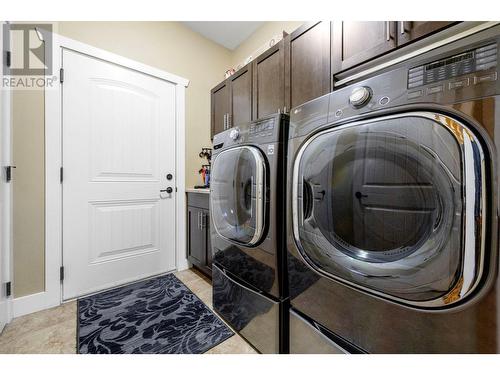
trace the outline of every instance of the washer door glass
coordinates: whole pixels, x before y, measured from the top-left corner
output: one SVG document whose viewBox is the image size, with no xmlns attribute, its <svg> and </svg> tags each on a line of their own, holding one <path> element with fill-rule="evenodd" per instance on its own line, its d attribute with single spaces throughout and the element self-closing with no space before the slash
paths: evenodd
<svg viewBox="0 0 500 375">
<path fill-rule="evenodd" d="M 259 241 L 264 229 L 264 202 L 263 195 L 265 180 L 265 163 L 261 153 L 256 147 L 242 146 L 221 152 L 214 160 L 211 176 L 211 207 L 214 226 L 218 234 L 227 239 L 241 244 L 252 245 Z"/>
<path fill-rule="evenodd" d="M 332 277 L 406 301 L 426 301 L 456 299 L 452 294 L 455 287 L 472 283 L 477 270 L 474 266 L 466 281 L 463 264 L 465 260 L 464 243 L 474 237 L 465 238 L 463 227 L 465 220 L 465 168 L 473 185 L 467 194 L 472 206 L 472 215 L 481 214 L 473 208 L 479 196 L 482 178 L 480 162 L 475 160 L 481 150 L 470 132 L 455 122 L 445 127 L 446 119 L 437 122 L 439 115 L 427 114 L 421 116 L 408 114 L 377 119 L 323 131 L 306 142 L 299 152 L 294 166 L 293 207 L 294 235 L 300 251 L 308 263 L 315 269 Z M 470 160 L 464 165 L 465 148 Z"/>
</svg>

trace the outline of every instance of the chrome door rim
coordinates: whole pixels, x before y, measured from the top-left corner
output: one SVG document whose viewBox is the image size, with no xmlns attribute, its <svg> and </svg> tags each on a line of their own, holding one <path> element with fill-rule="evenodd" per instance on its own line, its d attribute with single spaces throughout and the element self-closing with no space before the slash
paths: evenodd
<svg viewBox="0 0 500 375">
<path fill-rule="evenodd" d="M 486 218 L 486 175 L 485 158 L 483 148 L 474 133 L 470 131 L 468 127 L 456 119 L 440 113 L 421 111 L 416 111 L 361 120 L 320 131 L 309 138 L 301 145 L 293 164 L 292 189 L 292 227 L 295 243 L 298 248 L 299 255 L 307 266 L 320 275 L 336 280 L 358 289 L 407 305 L 424 308 L 436 308 L 455 305 L 473 293 L 477 288 L 484 272 Z M 462 160 L 462 172 L 464 176 L 463 198 L 465 214 L 462 233 L 463 243 L 463 259 L 460 277 L 451 290 L 439 298 L 423 301 L 408 300 L 357 284 L 318 268 L 308 257 L 301 245 L 299 230 L 298 204 L 299 168 L 303 153 L 309 144 L 322 135 L 351 127 L 368 124 L 385 120 L 403 118 L 407 117 L 419 117 L 431 120 L 438 123 L 447 128 L 457 141 L 461 150 Z M 479 155 L 475 155 L 473 151 L 473 144 L 475 144 Z M 481 220 L 474 220 L 476 210 Z M 476 180 L 475 175 L 478 171 L 481 179 Z M 474 198 L 479 190 L 479 200 Z M 481 166 L 477 169 L 477 160 Z M 464 280 L 461 284 L 460 279 Z"/>
<path fill-rule="evenodd" d="M 247 242 L 240 242 L 227 237 L 220 233 L 215 222 L 213 226 L 217 234 L 223 238 L 235 244 L 250 246 L 254 245 L 261 239 L 264 229 L 265 220 L 264 209 L 264 189 L 266 181 L 266 168 L 264 159 L 259 149 L 253 146 L 237 146 L 225 150 L 217 154 L 213 162 L 212 171 L 215 169 L 216 161 L 219 156 L 227 152 L 244 149 L 249 150 L 253 156 L 256 162 L 256 205 L 255 212 L 256 216 L 255 233 L 251 240 Z M 210 208 L 212 213 L 216 211 L 213 208 L 213 200 L 211 197 L 210 202 Z M 213 185 L 210 186 L 210 194 L 212 198 L 213 194 Z"/>
</svg>

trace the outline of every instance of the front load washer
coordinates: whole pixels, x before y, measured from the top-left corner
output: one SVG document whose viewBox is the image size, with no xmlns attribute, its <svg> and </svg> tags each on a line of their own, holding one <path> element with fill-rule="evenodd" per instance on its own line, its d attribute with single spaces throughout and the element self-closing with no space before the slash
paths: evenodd
<svg viewBox="0 0 500 375">
<path fill-rule="evenodd" d="M 500 351 L 498 253 L 497 237 L 498 191 L 498 150 L 500 146 L 500 89 L 497 68 L 500 27 L 496 26 L 425 53 L 354 84 L 292 109 L 290 123 L 288 165 L 289 172 L 287 236 L 290 307 L 290 352 L 295 353 L 315 352 L 384 353 L 496 353 Z"/>
<path fill-rule="evenodd" d="M 278 114 L 216 134 L 213 141 L 214 146 L 210 196 L 211 236 L 213 259 L 212 277 L 213 287 L 213 305 L 216 312 L 221 316 L 241 335 L 261 353 L 283 353 L 288 351 L 287 326 L 288 309 L 284 274 L 286 253 L 285 237 L 286 145 L 289 117 L 283 114 Z"/>
</svg>

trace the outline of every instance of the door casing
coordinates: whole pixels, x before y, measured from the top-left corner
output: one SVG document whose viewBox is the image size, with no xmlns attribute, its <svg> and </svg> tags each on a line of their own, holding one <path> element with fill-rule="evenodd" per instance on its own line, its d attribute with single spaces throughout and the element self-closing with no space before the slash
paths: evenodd
<svg viewBox="0 0 500 375">
<path fill-rule="evenodd" d="M 11 89 L 0 89 L 0 169 L 0 242 L 0 299 L 5 297 L 5 306 L 1 307 L 6 310 L 0 314 L 4 314 L 5 321 L 0 320 L 0 334 L 2 331 L 4 323 L 9 323 L 12 318 L 12 297 L 7 297 L 5 288 L 7 282 L 11 281 L 12 275 L 12 226 L 12 200 L 11 185 L 5 181 L 5 166 L 11 165 L 11 115 L 12 111 L 11 102 Z M 6 22 L 0 23 L 0 49 L 3 57 L 10 47 L 3 44 L 3 29 Z M 1 82 L 3 82 L 4 75 L 2 66 L 0 73 Z M 5 63 L 2 58 L 2 65 Z"/>
</svg>

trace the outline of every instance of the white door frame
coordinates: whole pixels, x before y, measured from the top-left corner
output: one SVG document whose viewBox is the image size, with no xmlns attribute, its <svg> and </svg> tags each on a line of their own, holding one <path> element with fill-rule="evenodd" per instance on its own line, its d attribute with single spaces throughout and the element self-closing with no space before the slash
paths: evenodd
<svg viewBox="0 0 500 375">
<path fill-rule="evenodd" d="M 0 200 L 3 201 L 2 209 L 0 213 L 0 267 L 2 267 L 1 274 L 4 279 L 0 279 L 0 287 L 4 289 L 6 281 L 12 281 L 13 272 L 12 271 L 13 264 L 12 259 L 12 201 L 11 184 L 5 182 L 5 171 L 4 167 L 12 164 L 11 145 L 11 116 L 12 112 L 11 99 L 12 94 L 11 89 L 3 88 L 0 93 L 0 112 L 1 116 L 0 121 L 0 184 L 2 184 L 0 191 Z M 0 78 L 2 83 L 4 77 L 3 73 L 4 55 L 6 51 L 10 50 L 10 46 L 3 46 L 3 26 L 7 22 L 0 22 L 0 42 L 2 58 L 0 73 Z M 12 296 L 7 299 L 7 324 L 12 318 Z"/>
<path fill-rule="evenodd" d="M 52 51 L 53 75 L 59 77 L 54 83 L 54 87 L 46 90 L 45 97 L 45 202 L 45 291 L 40 293 L 14 299 L 13 313 L 15 317 L 56 306 L 62 303 L 62 287 L 59 276 L 59 270 L 63 263 L 62 224 L 62 186 L 60 182 L 60 169 L 62 165 L 62 95 L 63 85 L 59 81 L 62 64 L 62 53 L 63 49 L 71 50 L 119 65 L 175 84 L 176 96 L 176 124 L 175 128 L 176 146 L 175 154 L 176 160 L 176 210 L 175 229 L 176 269 L 181 270 L 189 268 L 186 253 L 186 209 L 185 186 L 185 89 L 190 82 L 186 79 L 175 75 L 104 50 L 53 33 Z"/>
</svg>

